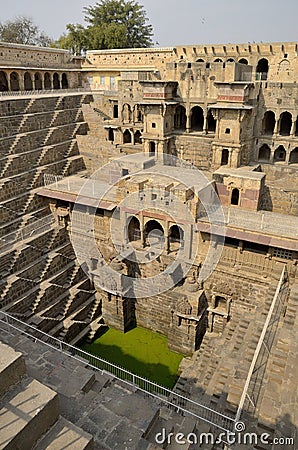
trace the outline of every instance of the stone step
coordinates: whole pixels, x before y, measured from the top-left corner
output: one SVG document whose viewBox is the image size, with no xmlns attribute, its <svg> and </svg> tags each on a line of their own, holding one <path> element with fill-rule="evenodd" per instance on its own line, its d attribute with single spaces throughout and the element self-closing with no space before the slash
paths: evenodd
<svg viewBox="0 0 298 450">
<path fill-rule="evenodd" d="M 0 414 L 1 420 L 0 449 L 13 450 L 19 449 L 26 450 L 30 450 L 45 432 L 58 420 L 59 414 L 59 402 L 58 395 L 52 390 L 35 380 L 29 379 L 25 379 L 11 391 L 10 391 L 2 398 Z"/>
<path fill-rule="evenodd" d="M 65 419 L 61 417 L 55 424 L 36 445 L 33 450 L 59 450 L 68 448 L 72 450 L 91 450 L 94 448 L 93 441 L 93 437 L 70 422 Z"/>
<path fill-rule="evenodd" d="M 26 372 L 25 364 L 24 359 L 21 353 L 17 352 L 10 347 L 0 342 L 0 397 L 12 386 L 20 381 Z"/>
</svg>

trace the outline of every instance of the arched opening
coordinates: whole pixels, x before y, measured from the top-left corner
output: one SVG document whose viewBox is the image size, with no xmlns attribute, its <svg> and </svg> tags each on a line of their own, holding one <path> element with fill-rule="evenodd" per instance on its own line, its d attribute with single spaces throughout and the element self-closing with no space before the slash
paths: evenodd
<svg viewBox="0 0 298 450">
<path fill-rule="evenodd" d="M 183 247 L 184 243 L 184 233 L 183 229 L 179 226 L 178 225 L 174 225 L 170 228 L 169 233 L 169 247 L 170 251 L 176 251 L 181 247 Z"/>
<path fill-rule="evenodd" d="M 285 161 L 286 157 L 286 152 L 285 148 L 281 145 L 275 150 L 274 155 L 274 161 L 276 162 L 281 161 Z"/>
<path fill-rule="evenodd" d="M 275 113 L 272 111 L 266 111 L 264 115 L 262 127 L 263 129 L 263 134 L 268 135 L 273 135 L 276 120 L 275 119 Z"/>
<path fill-rule="evenodd" d="M 12 72 L 10 75 L 10 86 L 12 91 L 19 91 L 20 89 L 19 80 L 19 76 L 16 72 Z"/>
<path fill-rule="evenodd" d="M 132 139 L 130 131 L 126 129 L 123 134 L 123 143 L 126 144 L 131 143 L 132 141 Z"/>
<path fill-rule="evenodd" d="M 181 105 L 180 105 L 176 108 L 174 118 L 174 128 L 176 129 L 185 130 L 186 128 L 186 109 Z"/>
<path fill-rule="evenodd" d="M 119 114 L 119 109 L 118 104 L 114 104 L 113 109 L 113 118 L 118 118 Z"/>
<path fill-rule="evenodd" d="M 114 130 L 111 128 L 109 128 L 108 131 L 108 140 L 112 142 L 114 141 Z"/>
<path fill-rule="evenodd" d="M 231 205 L 237 205 L 235 206 L 239 205 L 240 193 L 239 189 L 238 188 L 234 188 L 232 191 L 231 198 Z"/>
<path fill-rule="evenodd" d="M 224 165 L 228 165 L 229 159 L 229 150 L 227 149 L 223 149 L 222 152 L 221 163 L 222 167 Z"/>
<path fill-rule="evenodd" d="M 244 58 L 242 58 L 238 61 L 241 65 L 242 64 L 248 65 L 248 60 Z"/>
<path fill-rule="evenodd" d="M 160 223 L 154 220 L 151 220 L 147 222 L 145 226 L 144 233 L 145 244 L 150 246 L 158 244 L 162 244 L 164 241 L 164 232 L 163 228 L 160 224 Z"/>
<path fill-rule="evenodd" d="M 224 61 L 222 59 L 218 58 L 214 60 L 214 63 L 221 63 Z"/>
<path fill-rule="evenodd" d="M 216 121 L 213 116 L 213 115 L 210 110 L 209 110 L 207 114 L 207 128 L 208 132 L 214 133 L 216 129 Z"/>
<path fill-rule="evenodd" d="M 128 233 L 128 238 L 129 242 L 137 241 L 141 239 L 140 221 L 136 217 L 132 217 L 129 219 L 127 231 Z"/>
<path fill-rule="evenodd" d="M 229 58 L 229 60 L 228 58 L 226 62 L 233 63 L 235 62 L 233 58 Z"/>
<path fill-rule="evenodd" d="M 32 90 L 33 88 L 32 80 L 31 76 L 29 72 L 25 72 L 24 77 L 24 89 L 28 91 Z"/>
<path fill-rule="evenodd" d="M 0 71 L 0 90 L 1 92 L 8 91 L 8 83 L 6 73 L 2 71 Z"/>
<path fill-rule="evenodd" d="M 138 130 L 137 130 L 134 135 L 134 140 L 135 144 L 141 144 L 142 142 L 141 136 L 141 132 Z"/>
<path fill-rule="evenodd" d="M 129 104 L 125 104 L 123 105 L 122 114 L 123 118 L 123 122 L 128 123 L 130 123 L 131 122 L 132 114 L 131 108 Z"/>
<path fill-rule="evenodd" d="M 201 58 L 200 58 L 195 61 L 198 63 L 204 63 L 205 61 Z"/>
<path fill-rule="evenodd" d="M 37 72 L 34 75 L 34 86 L 35 90 L 42 90 L 42 83 L 41 74 Z"/>
<path fill-rule="evenodd" d="M 191 109 L 191 130 L 194 131 L 203 131 L 204 121 L 204 115 L 202 107 L 196 106 Z"/>
<path fill-rule="evenodd" d="M 49 73 L 47 71 L 44 76 L 44 88 L 47 89 L 51 89 L 52 87 L 51 82 L 51 78 Z"/>
<path fill-rule="evenodd" d="M 149 146 L 149 152 L 151 156 L 155 156 L 156 150 L 156 143 L 154 141 L 150 141 Z"/>
<path fill-rule="evenodd" d="M 295 149 L 291 151 L 289 161 L 290 164 L 298 164 L 298 147 L 295 148 Z"/>
<path fill-rule="evenodd" d="M 256 79 L 259 80 L 267 80 L 267 78 L 269 70 L 269 64 L 267 59 L 263 58 L 258 61 L 258 62 L 256 70 Z"/>
<path fill-rule="evenodd" d="M 287 112 L 283 112 L 280 117 L 280 132 L 279 130 L 280 135 L 290 135 L 290 133 L 292 125 L 292 116 L 289 112 L 285 111 Z"/>
<path fill-rule="evenodd" d="M 214 308 L 216 309 L 220 309 L 220 310 L 225 312 L 227 308 L 227 301 L 224 297 L 217 295 L 216 295 L 214 304 Z"/>
<path fill-rule="evenodd" d="M 260 161 L 269 161 L 270 159 L 271 151 L 268 145 L 267 144 L 263 144 L 260 148 L 259 150 L 258 159 Z"/>
<path fill-rule="evenodd" d="M 62 88 L 63 89 L 68 89 L 68 79 L 66 74 L 64 73 L 63 72 L 61 80 Z"/>
<path fill-rule="evenodd" d="M 58 73 L 54 73 L 53 78 L 53 89 L 60 89 L 60 81 Z"/>
</svg>

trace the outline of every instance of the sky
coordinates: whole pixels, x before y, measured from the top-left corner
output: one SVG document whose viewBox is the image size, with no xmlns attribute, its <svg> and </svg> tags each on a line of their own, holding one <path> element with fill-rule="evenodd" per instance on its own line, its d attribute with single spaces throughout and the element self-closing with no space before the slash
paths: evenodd
<svg viewBox="0 0 298 450">
<path fill-rule="evenodd" d="M 154 29 L 154 44 L 159 43 L 155 46 L 173 46 L 178 45 L 230 43 L 298 41 L 298 29 L 297 25 L 298 9 L 298 0 L 292 0 L 139 0 L 146 10 L 148 18 Z M 56 39 L 64 32 L 67 23 L 84 23 L 83 6 L 95 5 L 96 1 L 90 0 L 1 0 L 0 23 L 19 15 L 25 15 L 31 17 L 38 26 L 51 37 Z"/>
</svg>

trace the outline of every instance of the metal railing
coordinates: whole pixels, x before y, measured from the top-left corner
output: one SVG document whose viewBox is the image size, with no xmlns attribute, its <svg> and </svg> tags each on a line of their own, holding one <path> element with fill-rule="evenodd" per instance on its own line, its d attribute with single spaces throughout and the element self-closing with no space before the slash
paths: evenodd
<svg viewBox="0 0 298 450">
<path fill-rule="evenodd" d="M 266 233 L 275 235 L 293 237 L 297 238 L 298 234 L 298 217 L 294 216 L 287 216 L 290 220 L 285 220 L 285 215 L 268 211 L 252 211 L 235 208 L 231 208 L 223 207 L 226 224 L 232 227 L 256 231 L 262 231 Z M 198 221 L 208 221 L 208 216 L 203 208 L 201 208 L 198 213 Z M 210 212 L 215 208 L 214 205 L 207 205 Z"/>
<path fill-rule="evenodd" d="M 55 221 L 55 220 L 52 214 L 47 216 L 40 219 L 35 220 L 34 222 L 23 227 L 19 230 L 17 230 L 0 238 L 0 250 L 7 246 L 15 243 L 16 242 L 20 242 L 28 238 L 45 231 L 49 230 L 51 226 Z"/>
<path fill-rule="evenodd" d="M 33 90 L 29 90 L 7 91 L 1 91 L 0 94 L 0 100 L 1 98 L 2 97 L 10 97 L 29 96 L 52 95 L 68 94 L 79 93 L 92 93 L 91 88 L 86 89 L 88 88 L 78 87 L 80 88 L 62 89 L 51 89 Z"/>
<path fill-rule="evenodd" d="M 84 364 L 89 367 L 111 376 L 126 383 L 131 386 L 157 399 L 175 411 L 185 413 L 202 420 L 215 427 L 226 432 L 233 431 L 235 422 L 234 418 L 225 415 L 193 400 L 155 383 L 145 378 L 139 376 L 123 368 L 118 366 L 49 335 L 26 323 L 0 310 L 0 322 L 10 330 L 15 330 L 44 345 L 61 352 L 68 357 L 75 359 L 82 363 L 82 358 Z"/>
<path fill-rule="evenodd" d="M 286 266 L 284 266 L 282 273 L 265 322 L 254 354 L 246 380 L 235 418 L 237 423 L 239 421 L 243 412 L 245 403 L 245 412 L 255 412 L 259 394 L 266 368 L 269 356 L 274 340 L 279 320 L 283 310 L 285 298 L 287 294 L 287 277 Z"/>
</svg>

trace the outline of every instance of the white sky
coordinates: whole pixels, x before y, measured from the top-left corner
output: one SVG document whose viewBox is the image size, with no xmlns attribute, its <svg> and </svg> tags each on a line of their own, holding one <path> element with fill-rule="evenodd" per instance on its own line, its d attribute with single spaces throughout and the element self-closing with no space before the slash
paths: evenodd
<svg viewBox="0 0 298 450">
<path fill-rule="evenodd" d="M 161 46 L 169 46 L 182 44 L 223 43 L 261 42 L 298 41 L 298 28 L 297 24 L 298 10 L 298 0 L 175 0 L 139 0 L 139 3 L 143 4 L 155 32 L 154 42 L 158 42 Z M 17 15 L 25 15 L 31 17 L 39 27 L 51 37 L 56 39 L 64 32 L 66 23 L 83 23 L 83 6 L 95 5 L 96 1 L 88 0 L 0 0 L 1 4 L 0 22 L 13 18 Z"/>
</svg>

